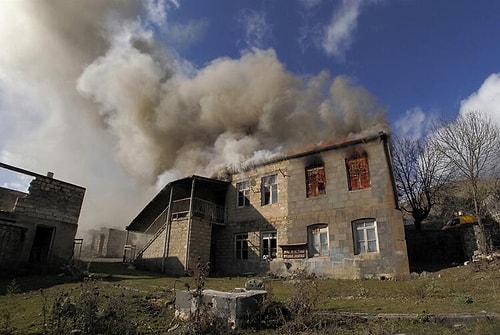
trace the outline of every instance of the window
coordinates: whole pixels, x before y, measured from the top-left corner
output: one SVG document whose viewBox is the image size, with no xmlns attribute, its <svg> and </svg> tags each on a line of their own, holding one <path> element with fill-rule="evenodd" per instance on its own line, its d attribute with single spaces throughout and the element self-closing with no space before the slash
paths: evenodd
<svg viewBox="0 0 500 335">
<path fill-rule="evenodd" d="M 362 219 L 360 220 L 353 221 L 353 230 L 354 244 L 355 254 L 367 253 L 372 252 L 378 252 L 378 244 L 377 227 L 375 219 Z"/>
<path fill-rule="evenodd" d="M 370 187 L 370 182 L 369 169 L 368 162 L 366 154 L 356 154 L 346 159 L 346 164 L 348 183 L 349 190 L 356 190 L 365 188 Z"/>
<path fill-rule="evenodd" d="M 329 252 L 328 242 L 329 242 L 328 232 L 328 228 L 326 224 L 318 224 L 309 227 L 309 248 L 310 256 L 328 256 Z"/>
<path fill-rule="evenodd" d="M 278 198 L 278 194 L 277 175 L 272 175 L 264 177 L 263 176 L 261 183 L 261 196 L 262 194 L 261 204 L 264 205 L 272 204 L 277 203 Z"/>
<path fill-rule="evenodd" d="M 326 179 L 324 166 L 315 166 L 306 168 L 306 195 L 308 198 L 326 194 Z"/>
<path fill-rule="evenodd" d="M 242 207 L 249 206 L 250 202 L 249 201 L 250 189 L 250 185 L 249 181 L 245 181 L 237 183 L 237 205 L 238 207 Z"/>
<path fill-rule="evenodd" d="M 235 237 L 235 255 L 236 259 L 248 259 L 248 233 L 243 233 L 245 234 L 236 234 Z"/>
<path fill-rule="evenodd" d="M 262 258 L 267 259 L 272 259 L 276 258 L 277 254 L 277 236 L 276 232 L 265 232 L 263 233 L 262 234 Z"/>
</svg>

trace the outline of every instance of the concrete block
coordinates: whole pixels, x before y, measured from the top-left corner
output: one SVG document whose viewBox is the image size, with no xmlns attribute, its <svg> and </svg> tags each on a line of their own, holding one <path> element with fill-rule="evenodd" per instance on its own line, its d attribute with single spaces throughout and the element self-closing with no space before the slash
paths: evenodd
<svg viewBox="0 0 500 335">
<path fill-rule="evenodd" d="M 206 289 L 202 291 L 200 299 L 193 297 L 193 291 L 184 291 L 182 290 L 176 291 L 176 301 L 175 299 L 176 318 L 186 319 L 199 308 L 203 308 L 204 312 L 212 313 L 219 317 L 227 319 L 228 323 L 235 329 L 244 327 L 252 316 L 257 312 L 268 292 L 261 290 L 254 290 L 248 291 L 239 289 L 234 292 L 224 292 Z"/>
</svg>

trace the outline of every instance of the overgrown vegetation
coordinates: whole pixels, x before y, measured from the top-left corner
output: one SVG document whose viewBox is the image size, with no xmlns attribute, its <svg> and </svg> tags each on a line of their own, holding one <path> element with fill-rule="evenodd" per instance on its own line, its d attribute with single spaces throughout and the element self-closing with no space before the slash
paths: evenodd
<svg viewBox="0 0 500 335">
<path fill-rule="evenodd" d="M 206 334 L 229 334 L 233 332 L 226 318 L 223 317 L 214 313 L 209 302 L 205 301 L 203 291 L 205 287 L 206 280 L 210 271 L 209 263 L 205 263 L 198 261 L 189 272 L 190 277 L 194 279 L 194 289 L 187 282 L 185 286 L 191 293 L 194 310 L 191 311 L 187 319 L 184 323 L 179 323 L 180 325 L 176 330 L 175 334 L 189 335 Z"/>
<path fill-rule="evenodd" d="M 12 322 L 12 317 L 13 313 L 16 313 L 15 304 L 15 299 L 14 295 L 20 292 L 20 289 L 15 278 L 6 286 L 6 304 L 1 304 L 2 308 L 0 310 L 0 335 L 7 335 L 14 334 L 16 329 Z"/>
<path fill-rule="evenodd" d="M 247 278 L 207 278 L 208 268 L 207 264 L 197 264 L 189 278 L 173 278 L 161 277 L 128 269 L 121 264 L 93 264 L 89 270 L 104 274 L 98 279 L 75 283 L 70 277 L 68 283 L 39 290 L 35 287 L 46 287 L 43 281 L 54 282 L 53 277 L 39 278 L 22 277 L 0 283 L 3 293 L 0 297 L 0 335 L 21 334 L 208 334 L 394 334 L 398 333 L 413 334 L 439 333 L 444 334 L 500 334 L 500 321 L 496 319 L 467 323 L 444 323 L 431 316 L 444 313 L 500 313 L 500 285 L 498 276 L 500 265 L 497 260 L 480 266 L 472 265 L 446 269 L 436 273 L 425 273 L 414 279 L 405 281 L 357 280 L 326 280 L 300 272 L 290 279 L 264 278 L 269 295 L 258 313 L 249 316 L 251 329 L 233 330 L 227 320 L 210 312 L 210 307 L 203 299 L 203 289 L 207 287 L 218 290 L 227 290 L 237 287 L 243 287 Z M 186 285 L 192 292 L 199 310 L 183 321 L 174 318 L 173 303 L 174 289 L 185 289 Z M 368 319 L 355 314 L 345 313 L 411 313 L 417 315 L 412 319 L 404 320 L 382 319 Z"/>
<path fill-rule="evenodd" d="M 79 288 L 68 291 L 64 291 L 57 293 L 50 308 L 47 305 L 48 301 L 42 290 L 43 306 L 42 313 L 44 321 L 43 328 L 43 333 L 49 335 L 82 334 L 96 335 L 99 334 L 122 334 L 127 335 L 136 333 L 136 327 L 128 317 L 128 306 L 124 300 L 122 295 L 115 296 L 115 295 L 102 294 L 99 285 L 93 281 L 84 281 Z"/>
</svg>

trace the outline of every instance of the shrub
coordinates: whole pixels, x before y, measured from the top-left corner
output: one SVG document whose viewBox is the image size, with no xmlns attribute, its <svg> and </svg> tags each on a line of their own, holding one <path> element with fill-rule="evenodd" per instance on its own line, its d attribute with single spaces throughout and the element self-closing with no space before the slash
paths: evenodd
<svg viewBox="0 0 500 335">
<path fill-rule="evenodd" d="M 123 296 L 115 296 L 101 295 L 99 286 L 94 282 L 89 281 L 81 284 L 78 291 L 75 295 L 69 294 L 73 292 L 61 292 L 56 296 L 50 309 L 47 308 L 47 301 L 44 297 L 43 311 L 44 323 L 44 333 L 48 335 L 80 334 L 91 335 L 122 334 L 127 335 L 136 333 L 136 329 L 135 325 L 131 323 L 127 315 L 129 310 L 125 307 L 129 305 L 124 301 Z"/>
</svg>

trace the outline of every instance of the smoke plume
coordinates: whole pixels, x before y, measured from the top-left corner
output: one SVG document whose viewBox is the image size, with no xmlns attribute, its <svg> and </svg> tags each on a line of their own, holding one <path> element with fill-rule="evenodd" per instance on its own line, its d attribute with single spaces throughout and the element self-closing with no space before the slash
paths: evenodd
<svg viewBox="0 0 500 335">
<path fill-rule="evenodd" d="M 155 30 L 168 31 L 168 11 L 179 6 L 178 1 L 139 7 L 139 2 L 86 1 L 72 2 L 62 0 L 43 2 L 3 2 L 0 19 L 6 29 L 0 29 L 0 93 L 2 114 L 0 160 L 9 157 L 9 163 L 40 172 L 55 171 L 58 178 L 86 186 L 87 193 L 81 220 L 83 228 L 102 226 L 125 226 L 158 189 L 174 178 L 196 173 L 211 177 L 223 168 L 236 169 L 250 161 L 258 160 L 327 138 L 331 139 L 387 128 L 383 110 L 373 96 L 363 88 L 355 86 L 347 77 L 331 77 L 326 71 L 306 78 L 290 73 L 279 60 L 273 49 L 245 51 L 238 59 L 217 58 L 201 69 L 196 69 L 155 38 Z"/>
</svg>

